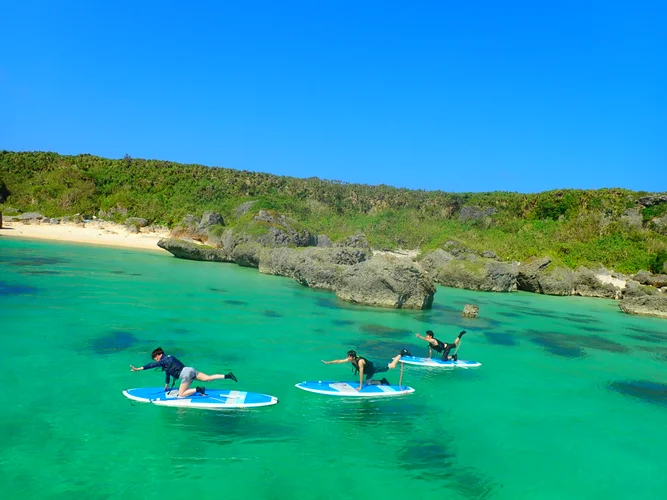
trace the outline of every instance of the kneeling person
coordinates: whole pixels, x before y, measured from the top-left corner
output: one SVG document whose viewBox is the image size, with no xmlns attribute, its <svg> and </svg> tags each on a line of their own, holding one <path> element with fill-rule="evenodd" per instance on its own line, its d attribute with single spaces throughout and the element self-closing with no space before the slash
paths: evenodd
<svg viewBox="0 0 667 500">
<path fill-rule="evenodd" d="M 151 356 L 154 362 L 137 368 L 130 364 L 131 371 L 137 371 L 146 370 L 154 368 L 161 368 L 166 374 L 165 392 L 169 389 L 170 378 L 181 380 L 178 397 L 187 397 L 197 392 L 203 395 L 205 392 L 205 387 L 199 386 L 193 389 L 190 388 L 191 382 L 195 379 L 199 381 L 206 382 L 221 379 L 230 379 L 237 382 L 237 379 L 231 371 L 225 375 L 221 374 L 208 375 L 198 371 L 192 367 L 186 366 L 176 358 L 170 355 L 166 355 L 160 346 L 153 351 Z"/>
<path fill-rule="evenodd" d="M 347 357 L 343 359 L 328 361 L 321 360 L 326 364 L 337 364 L 350 362 L 353 366 L 355 370 L 355 374 L 358 373 L 360 378 L 359 387 L 355 390 L 361 391 L 364 385 L 364 375 L 366 375 L 366 382 L 371 385 L 390 385 L 389 381 L 384 377 L 379 381 L 372 380 L 375 374 L 386 372 L 396 367 L 402 355 L 400 354 L 394 357 L 390 363 L 383 365 L 375 363 L 357 355 L 356 351 L 351 350 L 347 352 Z"/>
<path fill-rule="evenodd" d="M 459 345 L 461 337 L 467 332 L 465 331 L 461 331 L 455 340 L 451 343 L 442 342 L 434 337 L 434 333 L 429 329 L 424 337 L 416 333 L 415 336 L 428 342 L 429 352 L 428 359 L 430 359 L 432 355 L 432 351 L 434 350 L 439 353 L 442 353 L 442 360 L 446 362 L 449 358 L 449 353 L 451 350 Z M 457 357 L 455 354 L 451 359 L 455 361 Z"/>
</svg>

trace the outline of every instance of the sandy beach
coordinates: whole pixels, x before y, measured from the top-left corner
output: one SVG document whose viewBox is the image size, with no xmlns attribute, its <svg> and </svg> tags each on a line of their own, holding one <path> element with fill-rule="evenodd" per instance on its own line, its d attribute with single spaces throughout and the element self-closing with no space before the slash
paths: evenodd
<svg viewBox="0 0 667 500">
<path fill-rule="evenodd" d="M 144 227 L 140 233 L 130 233 L 125 226 L 105 221 L 93 221 L 83 224 L 42 224 L 33 222 L 29 224 L 17 221 L 9 221 L 5 220 L 0 231 L 0 237 L 40 239 L 64 242 L 150 250 L 165 252 L 157 246 L 157 242 L 162 238 L 169 236 L 169 231 L 165 229 L 155 230 L 150 232 Z"/>
</svg>

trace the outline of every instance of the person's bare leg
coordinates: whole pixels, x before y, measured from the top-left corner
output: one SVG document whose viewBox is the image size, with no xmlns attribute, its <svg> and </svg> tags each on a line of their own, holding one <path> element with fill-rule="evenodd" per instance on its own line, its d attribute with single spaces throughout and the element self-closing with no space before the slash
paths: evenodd
<svg viewBox="0 0 667 500">
<path fill-rule="evenodd" d="M 200 372 L 196 375 L 196 379 L 203 382 L 207 382 L 215 380 L 224 379 L 226 378 L 226 376 L 222 374 L 207 375 L 207 374 Z"/>
<path fill-rule="evenodd" d="M 392 369 L 396 367 L 398 363 L 401 358 L 401 356 L 400 354 L 398 355 L 391 360 L 393 361 L 389 363 L 388 366 L 389 369 Z"/>
<path fill-rule="evenodd" d="M 191 382 L 182 382 L 179 387 L 179 397 L 188 397 L 196 392 L 196 389 L 190 389 L 190 386 Z"/>
</svg>

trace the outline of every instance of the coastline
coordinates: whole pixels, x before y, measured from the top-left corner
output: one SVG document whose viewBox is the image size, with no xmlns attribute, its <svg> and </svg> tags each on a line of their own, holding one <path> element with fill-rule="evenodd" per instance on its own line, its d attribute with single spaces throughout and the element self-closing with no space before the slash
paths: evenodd
<svg viewBox="0 0 667 500">
<path fill-rule="evenodd" d="M 125 225 L 104 221 L 93 221 L 85 223 L 47 224 L 32 223 L 28 224 L 22 222 L 5 220 L 0 231 L 0 237 L 24 239 L 35 239 L 80 244 L 87 244 L 101 246 L 138 249 L 169 253 L 157 246 L 157 242 L 162 238 L 168 237 L 169 233 L 168 229 L 153 230 L 149 232 L 129 233 Z"/>
</svg>

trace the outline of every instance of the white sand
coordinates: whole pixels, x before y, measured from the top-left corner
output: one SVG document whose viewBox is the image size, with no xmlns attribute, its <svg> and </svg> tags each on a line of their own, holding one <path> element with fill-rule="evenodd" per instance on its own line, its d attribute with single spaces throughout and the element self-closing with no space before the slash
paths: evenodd
<svg viewBox="0 0 667 500">
<path fill-rule="evenodd" d="M 627 282 L 621 279 L 615 278 L 607 274 L 599 273 L 595 275 L 600 282 L 604 284 L 611 284 L 621 289 L 626 288 Z"/>
<path fill-rule="evenodd" d="M 169 236 L 169 230 L 161 229 L 150 233 L 146 228 L 142 228 L 142 233 L 129 233 L 124 225 L 103 221 L 93 221 L 83 224 L 42 224 L 34 222 L 28 224 L 18 221 L 3 221 L 3 227 L 0 231 L 0 237 L 30 238 L 63 242 L 152 250 L 165 252 L 156 245 L 161 238 Z"/>
</svg>

